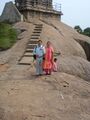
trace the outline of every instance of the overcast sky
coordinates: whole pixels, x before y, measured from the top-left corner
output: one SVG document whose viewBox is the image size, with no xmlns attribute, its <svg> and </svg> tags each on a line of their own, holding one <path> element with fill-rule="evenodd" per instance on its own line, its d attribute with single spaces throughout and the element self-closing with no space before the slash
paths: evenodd
<svg viewBox="0 0 90 120">
<path fill-rule="evenodd" d="M 62 7 L 62 11 L 64 15 L 62 17 L 62 21 L 67 24 L 73 27 L 73 26 L 78 25 L 80 25 L 82 29 L 87 28 L 85 27 L 90 27 L 90 0 L 53 0 L 54 2 L 60 4 L 61 2 Z M 13 0 L 0 0 L 0 14 L 1 14 L 3 9 L 6 2 L 11 1 L 15 1 Z"/>
</svg>

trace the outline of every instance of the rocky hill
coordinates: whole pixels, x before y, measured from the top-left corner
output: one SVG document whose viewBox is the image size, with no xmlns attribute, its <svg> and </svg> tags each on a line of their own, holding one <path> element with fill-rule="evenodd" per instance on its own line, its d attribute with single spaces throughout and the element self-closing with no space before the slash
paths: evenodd
<svg viewBox="0 0 90 120">
<path fill-rule="evenodd" d="M 79 34 L 74 29 L 67 25 L 61 22 L 54 20 L 51 21 L 47 20 L 42 20 L 38 21 L 34 21 L 30 23 L 20 22 L 15 24 L 14 26 L 20 33 L 18 37 L 18 42 L 10 49 L 6 51 L 0 52 L 0 119 L 3 120 L 58 120 L 90 120 L 90 38 Z M 57 56 L 58 60 L 58 72 L 54 73 L 50 76 L 46 76 L 44 75 L 40 77 L 35 77 L 35 69 L 32 61 L 30 65 L 19 65 L 18 63 L 24 52 L 27 44 L 29 40 L 34 28 L 36 23 L 43 24 L 42 34 L 41 32 L 40 38 L 43 42 L 45 45 L 48 40 L 52 42 L 54 48 L 56 53 L 60 53 L 62 54 Z"/>
</svg>

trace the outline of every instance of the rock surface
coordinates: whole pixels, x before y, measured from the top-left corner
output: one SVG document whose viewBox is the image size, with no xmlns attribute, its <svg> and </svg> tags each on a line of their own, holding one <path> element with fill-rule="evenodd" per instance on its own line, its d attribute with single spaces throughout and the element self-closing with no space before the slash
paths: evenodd
<svg viewBox="0 0 90 120">
<path fill-rule="evenodd" d="M 87 82 L 81 79 L 74 76 L 69 75 L 64 73 L 57 73 L 50 76 L 44 76 L 36 78 L 35 76 L 32 76 L 32 79 L 26 80 L 7 80 L 7 82 L 3 81 L 0 81 L 0 119 L 3 120 L 49 120 L 83 120 L 90 120 L 90 83 Z"/>
<path fill-rule="evenodd" d="M 70 57 L 59 57 L 58 60 L 58 69 L 60 72 L 64 72 L 70 74 L 81 78 L 90 82 L 90 62 L 89 62 L 86 60 L 80 57 L 72 56 L 68 56 Z"/>
<path fill-rule="evenodd" d="M 14 25 L 14 27 L 20 30 L 26 30 L 22 32 L 21 32 L 18 37 L 19 39 L 17 43 L 10 49 L 6 51 L 0 52 L 0 120 L 90 120 L 90 63 L 87 59 L 87 55 L 86 52 L 78 41 L 78 40 L 86 42 L 87 42 L 89 46 L 90 40 L 90 38 L 80 35 L 72 28 L 68 26 L 63 23 L 56 21 L 46 21 L 42 20 L 36 22 L 39 23 L 43 24 L 43 30 L 41 34 L 40 39 L 42 39 L 44 44 L 49 40 L 51 41 L 54 47 L 56 53 L 57 52 L 61 52 L 61 56 L 57 56 L 58 58 L 58 72 L 54 73 L 50 76 L 46 76 L 44 75 L 40 77 L 36 77 L 35 74 L 35 68 L 33 64 L 33 63 L 29 66 L 23 65 L 19 65 L 18 63 L 24 52 L 27 43 L 33 31 L 35 25 L 35 21 L 32 23 L 28 23 L 20 22 Z M 90 50 L 88 46 L 88 51 Z"/>
</svg>

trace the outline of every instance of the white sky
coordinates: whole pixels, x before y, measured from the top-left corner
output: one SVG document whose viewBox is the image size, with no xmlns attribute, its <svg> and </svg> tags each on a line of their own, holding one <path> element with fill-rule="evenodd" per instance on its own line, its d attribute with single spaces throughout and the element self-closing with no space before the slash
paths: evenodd
<svg viewBox="0 0 90 120">
<path fill-rule="evenodd" d="M 60 4 L 61 2 L 62 6 L 62 11 L 64 15 L 62 17 L 62 21 L 67 24 L 73 27 L 76 25 L 80 25 L 82 29 L 87 28 L 85 27 L 90 27 L 90 0 L 53 0 L 54 2 Z M 0 0 L 0 14 L 1 14 L 3 9 L 6 2 L 11 1 L 15 1 L 13 0 Z"/>
</svg>

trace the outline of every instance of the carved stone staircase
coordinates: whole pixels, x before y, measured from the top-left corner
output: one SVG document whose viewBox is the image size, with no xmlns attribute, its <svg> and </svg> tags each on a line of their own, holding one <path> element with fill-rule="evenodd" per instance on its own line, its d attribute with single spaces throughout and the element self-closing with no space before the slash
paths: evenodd
<svg viewBox="0 0 90 120">
<path fill-rule="evenodd" d="M 30 39 L 27 44 L 24 54 L 22 56 L 19 61 L 19 64 L 24 65 L 30 65 L 32 63 L 33 57 L 32 59 L 33 54 L 33 50 L 34 48 L 37 44 L 40 37 L 40 35 L 42 31 L 43 25 L 41 24 L 35 24 L 35 27 Z"/>
</svg>

